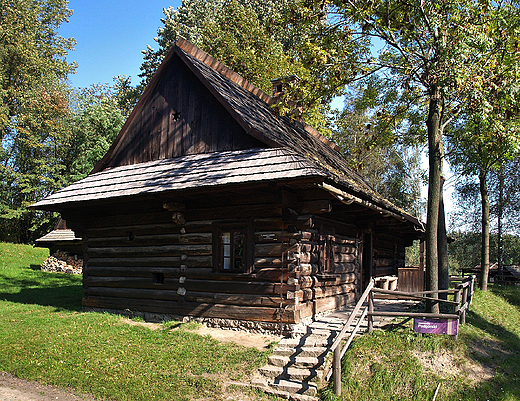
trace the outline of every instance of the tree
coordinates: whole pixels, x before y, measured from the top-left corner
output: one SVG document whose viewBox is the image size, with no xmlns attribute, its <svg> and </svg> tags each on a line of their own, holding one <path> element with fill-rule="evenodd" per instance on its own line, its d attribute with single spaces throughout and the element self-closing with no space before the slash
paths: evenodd
<svg viewBox="0 0 520 401">
<path fill-rule="evenodd" d="M 478 175 L 482 209 L 481 223 L 482 227 L 481 269 L 481 289 L 486 290 L 489 270 L 490 206 L 488 183 L 489 174 L 493 171 L 500 170 L 506 161 L 516 157 L 520 150 L 520 96 L 518 92 L 520 85 L 520 77 L 517 65 L 518 54 L 518 44 L 511 41 L 508 35 L 520 31 L 519 18 L 506 18 L 510 31 L 504 31 L 504 25 L 499 23 L 491 23 L 488 29 L 497 31 L 488 41 L 487 46 L 496 50 L 489 55 L 485 67 L 480 69 L 480 76 L 473 78 L 473 86 L 468 89 L 468 100 L 467 105 L 459 120 L 455 122 L 453 130 L 454 134 L 450 139 L 452 164 L 461 174 Z M 504 18 L 509 10 L 500 15 Z"/>
<path fill-rule="evenodd" d="M 481 233 L 473 231 L 454 231 L 449 234 L 455 240 L 449 244 L 450 264 L 453 273 L 467 269 L 473 269 L 480 264 Z M 516 266 L 520 265 L 520 237 L 506 233 L 503 238 L 503 257 L 505 266 Z M 495 234 L 491 234 L 490 239 L 491 248 L 490 257 L 494 262 L 498 257 L 498 236 Z"/>
<path fill-rule="evenodd" d="M 66 52 L 74 47 L 74 39 L 64 39 L 57 32 L 59 25 L 67 20 L 71 13 L 65 0 L 43 1 L 24 0 L 10 1 L 0 0 L 0 92 L 2 100 L 0 104 L 0 140 L 1 146 L 0 193 L 0 238 L 27 243 L 50 227 L 52 215 L 44 212 L 29 211 L 26 207 L 63 185 L 58 154 L 59 145 L 66 135 L 66 119 L 69 114 L 65 81 L 69 73 L 73 72 L 75 66 L 65 60 Z"/>
<path fill-rule="evenodd" d="M 453 166 L 463 174 L 469 175 L 474 174 L 478 175 L 479 189 L 481 200 L 481 229 L 482 235 L 481 258 L 481 276 L 480 285 L 482 290 L 487 290 L 487 280 L 489 272 L 490 211 L 490 203 L 488 181 L 489 174 L 494 170 L 500 169 L 504 162 L 518 153 L 519 149 L 517 144 L 520 138 L 511 131 L 517 131 L 512 120 L 509 125 L 500 120 L 500 115 L 496 113 L 486 124 L 478 115 L 471 116 L 469 121 L 466 121 L 463 127 L 463 132 L 453 138 L 451 157 Z M 510 129 L 504 128 L 511 125 Z"/>
<path fill-rule="evenodd" d="M 123 75 L 119 75 L 113 78 L 113 84 L 110 90 L 111 94 L 110 96 L 113 97 L 117 104 L 119 110 L 124 117 L 128 118 L 133 109 L 136 105 L 144 89 L 143 85 L 132 86 L 131 78 Z"/>
<path fill-rule="evenodd" d="M 37 91 L 52 84 L 56 84 L 67 78 L 67 74 L 74 72 L 75 64 L 68 63 L 65 59 L 68 50 L 73 50 L 75 39 L 65 39 L 58 34 L 57 29 L 73 12 L 67 8 L 67 1 L 63 0 L 47 1 L 20 0 L 14 1 L 0 0 L 0 77 L 0 90 L 2 101 L 0 108 L 0 142 L 6 137 L 15 135 L 19 121 L 23 115 L 34 111 L 31 106 L 35 100 L 30 98 Z"/>
<path fill-rule="evenodd" d="M 389 136 L 382 132 L 379 123 L 377 108 L 370 95 L 365 94 L 371 87 L 356 89 L 352 88 L 345 100 L 344 109 L 335 116 L 335 122 L 333 132 L 333 138 L 348 161 L 351 168 L 357 172 L 380 194 L 391 201 L 396 205 L 418 216 L 423 213 L 423 205 L 420 200 L 421 196 L 420 189 L 424 180 L 424 174 L 420 166 L 420 158 L 421 148 L 417 143 L 405 141 L 406 137 Z"/>
<path fill-rule="evenodd" d="M 510 265 L 517 262 L 512 262 L 511 252 L 504 252 L 511 242 L 504 245 L 504 238 L 512 238 L 520 233 L 520 226 L 518 222 L 520 218 L 520 195 L 518 191 L 520 176 L 520 160 L 516 158 L 511 160 L 505 160 L 499 169 L 489 171 L 486 182 L 489 198 L 489 262 L 499 262 L 499 270 L 505 263 Z M 469 249 L 466 258 L 472 261 L 468 267 L 474 267 L 478 264 L 482 265 L 482 257 L 481 252 L 483 247 L 482 238 L 487 235 L 482 235 L 482 214 L 483 204 L 480 200 L 480 181 L 477 173 L 470 175 L 462 175 L 456 185 L 457 207 L 452 224 L 459 231 L 463 230 L 468 232 L 479 233 L 476 252 Z M 458 245 L 454 244 L 450 249 Z M 458 264 L 463 264 L 459 260 Z"/>
<path fill-rule="evenodd" d="M 368 70 L 381 74 L 386 71 L 387 78 L 398 81 L 402 89 L 397 100 L 402 108 L 418 107 L 424 109 L 428 142 L 429 174 L 426 240 L 428 289 L 435 291 L 438 287 L 439 253 L 439 215 L 442 187 L 443 135 L 447 127 L 477 94 L 482 99 L 492 99 L 491 90 L 484 86 L 473 86 L 480 76 L 490 67 L 487 61 L 499 51 L 497 37 L 507 37 L 511 39 L 505 51 L 513 51 L 517 27 L 510 24 L 516 6 L 508 2 L 438 1 L 363 1 L 334 1 L 333 16 L 328 18 L 335 23 L 337 28 L 347 32 L 352 37 L 368 37 L 377 38 L 383 46 L 378 57 L 359 62 Z M 503 84 L 496 74 L 498 87 Z M 438 310 L 438 305 L 431 305 L 431 310 Z"/>
<path fill-rule="evenodd" d="M 97 84 L 92 85 L 75 94 L 72 120 L 70 126 L 70 132 L 69 141 L 63 145 L 62 153 L 68 184 L 81 179 L 88 175 L 96 164 L 106 153 L 121 129 L 126 118 L 123 113 L 128 112 L 128 106 L 132 101 L 133 90 L 125 91 L 127 87 L 121 89 L 121 85 L 128 81 L 123 77 L 117 77 L 113 86 Z"/>
</svg>

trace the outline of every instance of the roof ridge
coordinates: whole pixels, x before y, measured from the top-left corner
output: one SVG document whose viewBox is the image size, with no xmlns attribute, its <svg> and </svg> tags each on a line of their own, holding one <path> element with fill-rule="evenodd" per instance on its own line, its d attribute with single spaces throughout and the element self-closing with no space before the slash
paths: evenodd
<svg viewBox="0 0 520 401">
<path fill-rule="evenodd" d="M 272 104 L 275 100 L 263 91 L 236 72 L 227 67 L 223 63 L 199 48 L 187 40 L 181 37 L 180 36 L 174 44 L 193 57 L 216 71 L 244 89 L 252 93 L 268 104 Z"/>
</svg>

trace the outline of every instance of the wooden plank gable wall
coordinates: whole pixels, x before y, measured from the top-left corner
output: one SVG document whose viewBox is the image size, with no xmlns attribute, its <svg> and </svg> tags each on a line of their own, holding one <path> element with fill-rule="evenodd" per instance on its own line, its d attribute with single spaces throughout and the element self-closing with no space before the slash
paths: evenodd
<svg viewBox="0 0 520 401">
<path fill-rule="evenodd" d="M 154 91 L 144 104 L 140 104 L 138 110 L 112 154 L 108 167 L 140 163 L 153 160 L 173 158 L 184 155 L 260 147 L 266 147 L 263 143 L 245 133 L 243 129 L 210 92 L 178 57 L 174 56 L 158 82 Z"/>
</svg>

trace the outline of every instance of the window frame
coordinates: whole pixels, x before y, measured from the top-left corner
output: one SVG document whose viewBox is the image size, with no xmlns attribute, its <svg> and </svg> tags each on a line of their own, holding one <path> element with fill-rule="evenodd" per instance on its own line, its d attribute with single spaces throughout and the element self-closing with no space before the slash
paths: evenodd
<svg viewBox="0 0 520 401">
<path fill-rule="evenodd" d="M 335 239 L 334 235 L 328 235 L 330 234 L 323 235 L 323 233 L 320 237 L 320 273 L 324 274 L 335 273 Z"/>
<path fill-rule="evenodd" d="M 218 273 L 233 274 L 247 274 L 251 273 L 253 269 L 254 243 L 253 227 L 251 222 L 228 222 L 224 223 L 213 223 L 213 238 L 212 242 L 213 254 L 213 271 Z M 243 236 L 243 255 L 242 257 L 243 267 L 239 269 L 233 268 L 235 251 L 233 238 L 235 232 L 242 232 Z M 224 269 L 224 258 L 226 258 L 223 251 L 223 244 L 222 239 L 224 233 L 230 233 L 230 269 Z"/>
</svg>

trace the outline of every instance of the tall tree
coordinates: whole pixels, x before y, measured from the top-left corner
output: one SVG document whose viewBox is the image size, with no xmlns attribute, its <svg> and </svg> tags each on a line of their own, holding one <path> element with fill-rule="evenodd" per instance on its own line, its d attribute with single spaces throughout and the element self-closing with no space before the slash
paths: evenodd
<svg viewBox="0 0 520 401">
<path fill-rule="evenodd" d="M 4 239 L 25 242 L 31 241 L 39 230 L 48 228 L 49 214 L 27 210 L 25 207 L 61 186 L 60 166 L 57 155 L 60 142 L 65 134 L 65 121 L 68 114 L 67 93 L 65 81 L 69 73 L 73 72 L 75 66 L 65 60 L 67 51 L 73 49 L 75 39 L 65 39 L 58 34 L 58 28 L 71 14 L 66 0 L 18 0 L 14 1 L 0 0 L 0 92 L 2 100 L 0 104 L 0 130 L 1 158 L 0 181 L 2 196 L 0 200 L 0 236 Z"/>
<path fill-rule="evenodd" d="M 7 137 L 15 135 L 20 116 L 33 111 L 30 107 L 33 101 L 30 96 L 43 87 L 67 78 L 68 74 L 74 71 L 75 65 L 68 63 L 65 59 L 68 50 L 73 50 L 75 39 L 65 39 L 58 34 L 58 28 L 62 23 L 67 21 L 72 11 L 68 9 L 66 0 L 56 0 L 50 1 L 18 0 L 14 1 L 0 0 L 0 92 L 2 99 L 0 106 L 0 141 Z"/>
<path fill-rule="evenodd" d="M 520 149 L 518 145 L 520 138 L 511 131 L 516 131 L 514 119 L 507 124 L 501 117 L 498 112 L 486 124 L 479 116 L 473 115 L 463 126 L 463 132 L 453 137 L 451 142 L 453 147 L 451 154 L 452 164 L 461 174 L 478 176 L 481 207 L 481 231 L 482 235 L 481 254 L 481 273 L 480 284 L 482 290 L 487 290 L 487 285 L 489 270 L 490 212 L 490 200 L 488 184 L 489 175 L 493 171 L 501 168 L 505 161 L 515 156 Z"/>
<path fill-rule="evenodd" d="M 516 10 L 506 9 L 496 17 L 502 17 L 508 24 L 492 22 L 487 28 L 495 34 L 488 39 L 486 46 L 494 48 L 495 52 L 489 55 L 478 77 L 473 77 L 473 85 L 467 89 L 469 102 L 453 130 L 454 136 L 450 139 L 452 164 L 463 174 L 478 175 L 482 209 L 481 223 L 482 231 L 481 264 L 481 289 L 486 291 L 489 269 L 490 213 L 490 204 L 488 182 L 490 172 L 500 169 L 506 161 L 517 156 L 520 150 L 520 69 L 518 65 L 518 44 L 508 36 L 520 34 L 520 21 Z"/>
<path fill-rule="evenodd" d="M 427 2 L 415 0 L 405 2 L 398 0 L 364 1 L 348 0 L 344 1 L 334 1 L 333 15 L 328 19 L 335 22 L 337 28 L 347 32 L 352 38 L 367 37 L 377 38 L 382 46 L 378 57 L 362 61 L 361 65 L 371 71 L 386 72 L 389 78 L 399 81 L 401 89 L 400 105 L 405 108 L 416 107 L 425 109 L 428 143 L 429 171 L 426 244 L 427 260 L 427 285 L 430 290 L 437 290 L 439 262 L 438 254 L 439 216 L 441 193 L 443 150 L 443 134 L 448 125 L 466 106 L 470 97 L 467 88 L 472 85 L 489 65 L 487 61 L 500 50 L 493 39 L 507 31 L 513 43 L 517 35 L 510 23 L 516 5 L 511 2 L 471 1 L 456 1 L 440 0 Z M 477 91 L 484 100 L 490 96 L 489 88 L 475 86 L 473 96 Z M 430 310 L 438 310 L 438 305 L 432 304 Z"/>
<path fill-rule="evenodd" d="M 487 174 L 484 183 L 482 181 L 479 170 L 473 170 L 473 175 L 466 171 L 455 186 L 457 199 L 457 207 L 452 225 L 460 230 L 471 232 L 478 232 L 480 242 L 478 252 L 480 262 L 467 267 L 473 267 L 479 264 L 483 267 L 487 259 L 489 264 L 498 260 L 500 267 L 504 262 L 503 252 L 504 248 L 503 241 L 504 237 L 520 233 L 520 194 L 518 190 L 520 183 L 520 161 L 518 157 L 511 160 L 503 160 L 498 157 L 495 165 L 496 169 L 491 168 Z M 488 202 L 482 202 L 481 189 L 482 184 L 485 184 L 485 190 L 488 195 Z M 470 149 L 465 149 L 463 158 L 465 162 L 467 157 L 475 156 L 475 152 Z M 489 222 L 483 225 L 483 216 L 489 215 Z M 493 232 L 496 233 L 496 247 L 492 244 Z M 488 252 L 489 256 L 483 255 L 483 251 Z M 489 204 L 489 211 L 482 211 L 487 209 Z M 459 165 L 459 171 L 463 167 Z M 482 167 L 478 165 L 474 167 Z"/>
</svg>

